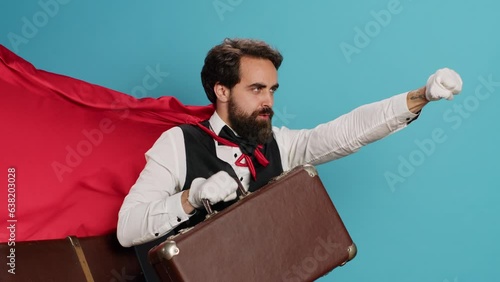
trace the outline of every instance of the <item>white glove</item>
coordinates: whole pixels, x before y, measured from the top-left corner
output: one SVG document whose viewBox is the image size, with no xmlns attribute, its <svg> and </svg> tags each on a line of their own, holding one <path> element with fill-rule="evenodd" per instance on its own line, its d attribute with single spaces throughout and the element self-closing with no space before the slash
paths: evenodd
<svg viewBox="0 0 500 282">
<path fill-rule="evenodd" d="M 203 206 L 202 199 L 208 199 L 212 205 L 222 201 L 229 201 L 235 199 L 237 194 L 236 193 L 238 186 L 237 182 L 225 171 L 220 171 L 207 179 L 200 177 L 201 178 L 196 178 L 192 181 L 189 193 L 188 201 L 193 207 L 198 208 Z"/>
<path fill-rule="evenodd" d="M 463 83 L 461 77 L 456 72 L 448 68 L 444 68 L 437 71 L 429 77 L 426 86 L 426 91 L 425 95 L 427 100 L 430 101 L 438 100 L 444 98 L 448 100 L 452 100 L 455 95 L 461 92 Z"/>
</svg>

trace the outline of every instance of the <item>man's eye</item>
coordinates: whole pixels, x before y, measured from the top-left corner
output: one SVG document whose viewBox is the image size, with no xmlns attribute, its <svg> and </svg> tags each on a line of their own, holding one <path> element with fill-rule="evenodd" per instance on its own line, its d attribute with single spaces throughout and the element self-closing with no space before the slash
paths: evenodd
<svg viewBox="0 0 500 282">
<path fill-rule="evenodd" d="M 258 93 L 260 92 L 262 88 L 260 87 L 253 87 L 252 90 L 253 92 Z"/>
</svg>

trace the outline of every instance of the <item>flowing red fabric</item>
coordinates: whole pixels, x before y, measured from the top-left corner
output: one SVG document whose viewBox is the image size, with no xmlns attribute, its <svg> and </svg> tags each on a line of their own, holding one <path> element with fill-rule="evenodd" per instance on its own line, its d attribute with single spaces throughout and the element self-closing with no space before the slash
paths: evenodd
<svg viewBox="0 0 500 282">
<path fill-rule="evenodd" d="M 213 106 L 185 106 L 173 97 L 149 98 L 138 99 L 129 95 L 69 77 L 39 70 L 0 44 L 0 116 L 2 134 L 0 144 L 1 172 L 0 201 L 0 242 L 14 241 L 26 241 L 63 238 L 70 235 L 82 237 L 106 234 L 116 229 L 118 211 L 124 198 L 138 177 L 145 164 L 144 154 L 165 130 L 183 123 L 195 123 L 209 118 L 214 110 Z"/>
</svg>

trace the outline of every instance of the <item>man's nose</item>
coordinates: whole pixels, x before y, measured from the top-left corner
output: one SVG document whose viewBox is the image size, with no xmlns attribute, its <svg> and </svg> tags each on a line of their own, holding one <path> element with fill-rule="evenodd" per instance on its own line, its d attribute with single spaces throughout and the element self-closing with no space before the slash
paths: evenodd
<svg viewBox="0 0 500 282">
<path fill-rule="evenodd" d="M 266 106 L 272 108 L 274 101 L 274 96 L 272 90 L 269 90 L 265 92 L 262 103 L 262 106 Z"/>
</svg>

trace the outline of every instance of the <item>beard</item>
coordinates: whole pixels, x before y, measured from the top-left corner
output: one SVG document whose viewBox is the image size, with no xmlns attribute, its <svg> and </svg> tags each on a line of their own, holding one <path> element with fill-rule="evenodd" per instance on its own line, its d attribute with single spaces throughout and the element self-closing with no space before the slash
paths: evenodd
<svg viewBox="0 0 500 282">
<path fill-rule="evenodd" d="M 265 107 L 259 110 L 254 111 L 253 113 L 249 115 L 245 114 L 243 110 L 237 106 L 235 102 L 230 97 L 228 104 L 228 118 L 232 129 L 241 137 L 251 142 L 255 142 L 258 144 L 264 144 L 268 142 L 272 136 L 272 118 L 274 113 L 271 107 Z M 265 114 L 269 115 L 269 120 L 259 120 L 257 119 L 260 114 Z"/>
</svg>

